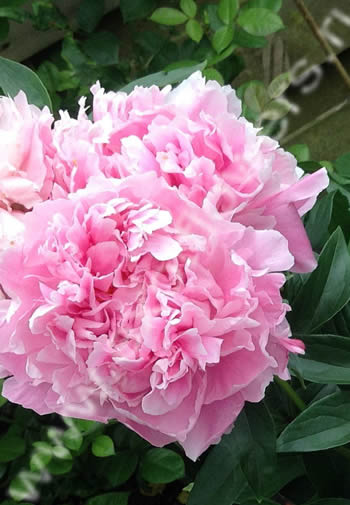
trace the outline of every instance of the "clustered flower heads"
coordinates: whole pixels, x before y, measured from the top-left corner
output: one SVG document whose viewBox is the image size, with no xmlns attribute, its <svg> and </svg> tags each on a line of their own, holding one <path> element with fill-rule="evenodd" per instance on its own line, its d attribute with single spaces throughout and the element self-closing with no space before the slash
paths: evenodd
<svg viewBox="0 0 350 505">
<path fill-rule="evenodd" d="M 158 447 L 177 440 L 193 460 L 232 427 L 245 402 L 259 402 L 274 375 L 288 379 L 288 352 L 303 352 L 302 342 L 291 339 L 286 316 L 289 306 L 282 301 L 280 291 L 285 279 L 283 271 L 309 272 L 317 266 L 300 217 L 313 206 L 317 196 L 329 183 L 324 169 L 302 178 L 294 157 L 240 116 L 242 107 L 231 86 L 222 87 L 196 73 L 176 88 L 138 87 L 130 94 L 104 91 L 98 84 L 94 86 L 92 120 L 87 116 L 83 99 L 76 120 L 65 111 L 55 123 L 48 111 L 29 106 L 22 92 L 14 99 L 0 99 L 0 249 L 0 283 L 2 291 L 0 306 L 0 374 L 6 378 L 2 392 L 8 399 L 42 414 L 54 412 L 67 416 L 97 420 L 117 419 Z"/>
</svg>

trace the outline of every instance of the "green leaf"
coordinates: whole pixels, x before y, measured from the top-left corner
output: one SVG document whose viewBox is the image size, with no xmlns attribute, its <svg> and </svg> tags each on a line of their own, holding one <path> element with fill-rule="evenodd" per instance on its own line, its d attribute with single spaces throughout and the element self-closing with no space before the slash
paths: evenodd
<svg viewBox="0 0 350 505">
<path fill-rule="evenodd" d="M 215 32 L 212 38 L 212 45 L 216 52 L 219 54 L 226 49 L 228 45 L 232 42 L 234 34 L 234 30 L 232 26 L 227 25 L 220 28 Z"/>
<path fill-rule="evenodd" d="M 196 476 L 194 486 L 189 497 L 188 505 L 212 505 L 216 503 L 223 505 L 230 505 L 234 502 L 242 503 L 257 494 L 263 494 L 274 491 L 274 484 L 271 477 L 277 473 L 276 463 L 275 444 L 276 442 L 272 420 L 266 408 L 262 403 L 257 405 L 248 403 L 237 419 L 231 433 L 224 436 L 219 444 L 212 448 Z M 254 491 L 249 485 L 253 485 Z"/>
<path fill-rule="evenodd" d="M 128 500 L 129 492 L 112 492 L 93 497 L 88 500 L 85 505 L 128 505 Z"/>
<path fill-rule="evenodd" d="M 260 36 L 265 36 L 278 31 L 284 28 L 283 22 L 279 16 L 273 12 L 267 9 L 261 8 L 251 8 L 253 9 L 248 9 L 240 14 L 238 18 L 238 23 L 244 30 L 253 35 Z"/>
<path fill-rule="evenodd" d="M 298 361 L 299 369 L 305 379 L 314 382 L 322 384 L 350 384 L 350 338 L 336 335 L 319 334 L 305 336 L 301 336 L 297 334 L 296 337 L 301 338 L 304 342 L 306 346 L 306 353 L 304 358 L 300 356 Z"/>
<path fill-rule="evenodd" d="M 329 237 L 329 232 L 328 230 L 331 222 L 333 210 L 333 204 L 334 198 L 337 193 L 338 192 L 334 191 L 320 198 L 307 216 L 305 228 L 313 249 L 319 251 L 325 244 Z M 323 226 L 319 226 L 321 222 Z"/>
<path fill-rule="evenodd" d="M 324 247 L 320 255 L 318 263 L 318 268 L 310 275 L 305 283 L 299 291 L 296 299 L 293 304 L 293 309 L 289 319 L 293 328 L 294 332 L 310 333 L 314 331 L 325 323 L 341 310 L 350 299 L 350 258 L 343 234 L 339 227 L 331 236 Z M 309 303 L 304 303 L 306 299 Z"/>
<path fill-rule="evenodd" d="M 118 40 L 114 34 L 110 32 L 106 31 L 99 31 L 90 36 L 83 44 L 83 49 L 88 56 L 99 65 L 114 65 L 118 63 L 119 57 L 119 45 Z"/>
<path fill-rule="evenodd" d="M 197 20 L 191 19 L 186 23 L 186 32 L 189 37 L 198 44 L 200 42 L 203 36 L 203 29 L 201 25 Z"/>
<path fill-rule="evenodd" d="M 218 15 L 221 20 L 227 25 L 231 24 L 233 21 L 239 9 L 239 0 L 221 0 L 219 1 L 218 10 Z"/>
<path fill-rule="evenodd" d="M 252 35 L 238 26 L 235 29 L 233 41 L 237 46 L 247 48 L 260 48 L 265 47 L 267 43 L 267 38 L 263 37 Z"/>
<path fill-rule="evenodd" d="M 72 460 L 64 459 L 53 458 L 50 462 L 47 467 L 49 473 L 53 475 L 62 475 L 70 472 L 72 468 L 73 463 Z"/>
<path fill-rule="evenodd" d="M 106 476 L 110 484 L 114 487 L 120 486 L 129 480 L 136 470 L 138 463 L 138 456 L 135 452 L 127 450 L 122 451 L 118 451 L 116 456 L 107 460 L 106 461 L 107 465 L 106 470 Z"/>
<path fill-rule="evenodd" d="M 271 99 L 279 98 L 288 88 L 291 82 L 291 74 L 290 72 L 286 72 L 281 74 L 274 78 L 272 82 L 269 85 L 267 89 L 269 95 Z M 305 161 L 307 160 L 302 160 Z"/>
<path fill-rule="evenodd" d="M 0 463 L 8 462 L 14 460 L 20 456 L 25 453 L 26 445 L 24 439 L 14 435 L 6 434 L 0 438 Z"/>
<path fill-rule="evenodd" d="M 187 78 L 193 73 L 198 70 L 203 70 L 206 66 L 206 61 L 197 65 L 190 67 L 185 67 L 181 69 L 177 69 L 169 72 L 159 72 L 143 77 L 132 82 L 127 85 L 119 90 L 128 93 L 132 91 L 135 86 L 149 86 L 156 85 L 160 87 L 163 87 L 169 84 L 174 84 L 179 82 Z"/>
<path fill-rule="evenodd" d="M 337 392 L 322 399 L 312 404 L 305 410 L 293 421 L 289 424 L 281 434 L 277 441 L 277 450 L 280 452 L 307 452 L 324 450 L 343 445 L 350 442 L 350 392 Z"/>
<path fill-rule="evenodd" d="M 157 8 L 153 13 L 149 19 L 159 24 L 170 26 L 174 26 L 182 24 L 186 22 L 188 18 L 186 15 L 179 10 L 174 8 Z"/>
<path fill-rule="evenodd" d="M 269 468 L 274 467 L 276 460 L 276 438 L 272 418 L 263 403 L 257 404 L 251 404 L 247 403 L 242 414 L 240 415 L 238 440 L 239 448 L 237 448 L 241 454 L 241 467 L 251 487 L 259 499 L 264 495 L 264 472 Z"/>
<path fill-rule="evenodd" d="M 52 449 L 51 445 L 45 442 L 35 442 L 33 445 L 35 448 L 31 456 L 30 461 L 30 467 L 31 471 L 35 472 L 37 471 L 41 471 L 48 465 L 52 458 Z"/>
<path fill-rule="evenodd" d="M 92 443 L 92 453 L 97 457 L 107 457 L 115 454 L 115 450 L 113 441 L 109 436 L 105 435 L 100 435 L 94 439 Z"/>
<path fill-rule="evenodd" d="M 334 164 L 335 169 L 337 173 L 343 177 L 348 178 L 350 179 L 350 153 L 346 153 L 338 158 L 337 159 Z"/>
<path fill-rule="evenodd" d="M 208 5 L 205 12 L 207 13 L 208 21 L 210 29 L 215 32 L 216 31 L 223 26 L 224 26 L 224 24 L 221 20 L 218 15 L 218 6 L 213 4 L 209 4 L 211 5 Z"/>
<path fill-rule="evenodd" d="M 0 87 L 3 91 L 3 92 L 12 97 L 16 96 L 20 90 L 23 90 L 26 94 L 29 103 L 37 106 L 40 108 L 47 106 L 52 110 L 52 106 L 50 97 L 46 89 L 36 74 L 27 67 L 19 63 L 0 57 Z"/>
<path fill-rule="evenodd" d="M 225 83 L 224 79 L 221 73 L 219 72 L 214 68 L 208 68 L 203 71 L 203 76 L 208 80 L 215 80 L 220 83 L 218 84 L 224 85 Z"/>
<path fill-rule="evenodd" d="M 277 12 L 281 9 L 282 5 L 282 0 L 249 0 L 247 3 L 242 6 L 242 10 L 246 10 L 252 8 L 263 8 L 271 10 L 275 12 Z"/>
<path fill-rule="evenodd" d="M 266 107 L 262 113 L 262 119 L 274 121 L 281 119 L 287 115 L 291 108 L 290 104 L 286 101 L 279 99 L 280 100 L 275 100 L 269 103 Z"/>
<path fill-rule="evenodd" d="M 141 460 L 140 467 L 140 476 L 146 481 L 153 484 L 164 484 L 172 482 L 183 477 L 184 476 L 185 468 L 183 460 L 181 456 L 172 450 L 161 448 L 162 449 L 154 448 L 145 453 Z"/>
<path fill-rule="evenodd" d="M 254 112 L 261 113 L 264 109 L 268 101 L 268 97 L 265 86 L 262 82 L 258 81 L 251 81 L 246 88 L 244 94 L 244 101 L 247 106 Z"/>
<path fill-rule="evenodd" d="M 81 50 L 76 40 L 71 36 L 67 36 L 63 41 L 61 55 L 64 60 L 75 70 L 79 70 L 87 68 L 86 67 L 87 62 L 87 58 Z"/>
<path fill-rule="evenodd" d="M 78 429 L 73 427 L 66 430 L 63 435 L 63 442 L 67 448 L 72 450 L 77 451 L 79 450 L 83 442 L 83 437 Z"/>
<path fill-rule="evenodd" d="M 310 157 L 310 151 L 307 145 L 305 144 L 295 144 L 287 148 L 287 151 L 294 155 L 298 162 L 298 163 L 302 162 L 309 161 Z"/>
<path fill-rule="evenodd" d="M 124 23 L 141 19 L 146 18 L 152 13 L 155 8 L 157 4 L 157 0 L 120 0 L 120 8 L 122 15 Z"/>
<path fill-rule="evenodd" d="M 77 17 L 79 28 L 83 30 L 88 33 L 93 32 L 102 18 L 104 14 L 105 10 L 105 4 L 104 0 L 98 0 L 100 1 L 92 0 L 81 0 L 79 7 Z"/>
<path fill-rule="evenodd" d="M 197 6 L 195 1 L 193 0 L 180 0 L 180 7 L 184 13 L 184 14 L 190 18 L 194 18 L 196 16 L 197 10 Z"/>
</svg>

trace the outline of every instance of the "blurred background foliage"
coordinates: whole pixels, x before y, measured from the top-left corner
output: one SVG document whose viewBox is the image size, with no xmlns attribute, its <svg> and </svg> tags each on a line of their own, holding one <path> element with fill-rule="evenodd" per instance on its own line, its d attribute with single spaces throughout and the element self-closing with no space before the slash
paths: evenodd
<svg viewBox="0 0 350 505">
<path fill-rule="evenodd" d="M 54 415 L 42 417 L 0 398 L 0 505 L 39 503 L 43 505 L 173 505 L 177 504 L 200 505 L 291 505 L 349 505 L 350 435 L 349 359 L 350 351 L 350 259 L 348 249 L 350 237 L 350 166 L 349 89 L 323 51 L 293 0 L 224 0 L 208 2 L 199 0 L 0 0 L 0 55 L 15 61 L 22 61 L 37 73 L 49 92 L 56 118 L 61 108 L 76 114 L 78 97 L 89 94 L 90 86 L 98 80 L 108 90 L 131 90 L 135 80 L 140 84 L 175 84 L 199 68 L 208 79 L 234 86 L 243 102 L 243 114 L 265 133 L 275 137 L 297 157 L 300 167 L 308 173 L 326 165 L 331 179 L 331 185 L 304 221 L 315 251 L 320 255 L 320 268 L 309 276 L 291 275 L 285 287 L 285 295 L 294 309 L 290 321 L 294 333 L 303 332 L 300 337 L 309 345 L 306 357 L 292 360 L 293 387 L 299 396 L 293 402 L 293 390 L 285 391 L 286 384 L 270 384 L 264 404 L 249 406 L 240 416 L 235 429 L 196 463 L 188 461 L 176 444 L 163 449 L 155 448 L 115 421 L 107 425 L 86 421 L 67 419 Z M 344 67 L 350 70 L 350 0 L 307 0 L 307 6 Z M 334 420 L 338 439 L 331 425 L 326 433 L 318 432 L 314 422 L 311 436 L 303 427 L 306 421 L 326 414 L 334 408 L 340 413 Z M 305 301 L 316 293 L 321 295 L 312 302 L 323 316 L 310 322 Z M 0 85 L 6 93 L 4 67 L 0 65 Z"/>
</svg>

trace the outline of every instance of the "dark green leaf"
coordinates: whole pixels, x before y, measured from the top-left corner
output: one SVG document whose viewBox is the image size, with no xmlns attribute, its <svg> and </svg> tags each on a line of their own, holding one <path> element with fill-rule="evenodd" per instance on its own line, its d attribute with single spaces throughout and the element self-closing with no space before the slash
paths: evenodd
<svg viewBox="0 0 350 505">
<path fill-rule="evenodd" d="M 174 8 L 157 8 L 153 13 L 149 19 L 161 25 L 173 26 L 178 25 L 185 23 L 188 19 L 186 15 L 179 10 Z"/>
<path fill-rule="evenodd" d="M 113 493 L 108 493 L 101 495 L 96 496 L 88 500 L 85 505 L 127 505 L 128 503 L 128 499 L 129 493 L 125 492 L 111 492 Z"/>
<path fill-rule="evenodd" d="M 41 471 L 48 465 L 52 458 L 53 452 L 52 454 L 52 449 L 51 445 L 45 442 L 37 442 L 33 444 L 35 448 L 31 456 L 30 463 L 30 468 L 33 472 L 37 471 Z"/>
<path fill-rule="evenodd" d="M 333 206 L 333 202 L 336 192 L 331 192 L 318 200 L 316 204 L 308 214 L 305 227 L 312 246 L 314 250 L 319 251 L 325 244 L 329 237 L 329 233 L 328 229 L 330 225 L 332 216 Z M 321 222 L 323 226 L 319 226 Z"/>
<path fill-rule="evenodd" d="M 335 383 L 336 384 L 350 384 L 350 338 L 334 335 L 318 334 L 320 335 L 311 335 L 305 336 L 295 335 L 303 340 L 306 346 L 306 351 L 305 358 L 299 356 L 299 367 L 302 374 L 305 379 L 314 382 L 325 384 Z"/>
<path fill-rule="evenodd" d="M 45 105 L 52 109 L 51 101 L 48 93 L 41 81 L 35 73 L 27 67 L 16 62 L 0 57 L 0 87 L 3 91 L 5 93 L 12 97 L 16 96 L 20 90 L 23 90 L 27 96 L 28 102 L 41 108 L 45 106 Z"/>
<path fill-rule="evenodd" d="M 254 491 L 257 497 L 260 498 L 264 495 L 264 473 L 267 469 L 275 466 L 276 458 L 276 438 L 272 419 L 267 409 L 265 408 L 263 403 L 257 404 L 251 404 L 247 403 L 243 411 L 240 416 L 240 423 L 238 428 L 241 432 L 237 435 L 239 446 L 237 449 L 241 454 L 241 467 L 251 487 Z"/>
<path fill-rule="evenodd" d="M 283 22 L 279 16 L 270 10 L 262 8 L 251 8 L 241 13 L 238 18 L 238 24 L 245 30 L 249 33 L 253 35 L 260 36 L 265 36 L 278 31 L 284 28 Z"/>
<path fill-rule="evenodd" d="M 239 7 L 239 0 L 221 0 L 219 1 L 218 10 L 218 15 L 221 20 L 227 25 L 232 23 L 238 11 Z"/>
<path fill-rule="evenodd" d="M 132 476 L 135 471 L 137 467 L 138 461 L 138 456 L 135 452 L 126 450 L 124 451 L 118 451 L 116 455 L 112 458 L 106 459 L 106 475 L 108 480 L 113 487 L 117 487 L 124 483 Z"/>
<path fill-rule="evenodd" d="M 296 299 L 293 304 L 293 310 L 290 319 L 294 332 L 310 333 L 314 331 L 325 323 L 341 310 L 350 299 L 350 259 L 348 249 L 341 231 L 339 227 L 331 236 L 324 247 L 320 255 L 318 263 L 318 268 L 310 275 L 305 283 L 299 291 Z M 308 303 L 304 302 L 308 299 Z"/>
<path fill-rule="evenodd" d="M 301 168 L 307 173 L 312 173 L 322 168 L 322 165 L 320 163 L 313 161 L 307 161 L 299 163 L 300 168 Z"/>
<path fill-rule="evenodd" d="M 7 19 L 0 19 L 0 42 L 2 42 L 6 40 L 9 34 L 9 23 Z"/>
<path fill-rule="evenodd" d="M 180 0 L 180 7 L 187 17 L 192 18 L 196 16 L 197 10 L 197 6 L 195 1 L 193 0 Z"/>
<path fill-rule="evenodd" d="M 335 169 L 338 174 L 342 176 L 350 179 L 350 153 L 346 153 L 338 158 L 337 159 L 334 164 Z"/>
<path fill-rule="evenodd" d="M 350 392 L 339 392 L 324 398 L 312 404 L 305 410 L 293 421 L 288 425 L 277 440 L 277 450 L 280 452 L 308 452 L 324 450 L 346 444 L 350 441 Z"/>
<path fill-rule="evenodd" d="M 107 457 L 115 454 L 115 450 L 113 441 L 109 436 L 105 435 L 100 435 L 94 439 L 92 443 L 92 453 L 97 457 Z"/>
<path fill-rule="evenodd" d="M 185 469 L 183 460 L 180 455 L 173 451 L 168 449 L 163 449 L 153 448 L 146 452 L 144 456 L 142 457 L 140 467 L 140 474 L 143 479 L 153 484 L 163 484 L 172 482 L 183 477 Z"/>
<path fill-rule="evenodd" d="M 14 435 L 7 434 L 0 438 L 0 463 L 12 461 L 20 456 L 25 453 L 26 445 L 24 439 Z"/>
<path fill-rule="evenodd" d="M 120 0 L 120 9 L 123 17 L 123 21 L 126 23 L 132 21 L 145 18 L 151 14 L 155 8 L 157 4 L 156 0 Z"/>
<path fill-rule="evenodd" d="M 118 63 L 119 55 L 119 47 L 118 40 L 114 34 L 110 32 L 106 31 L 100 31 L 93 34 L 84 42 L 83 47 L 86 54 L 99 65 L 114 65 Z"/>
<path fill-rule="evenodd" d="M 104 0 L 82 0 L 79 6 L 77 18 L 79 27 L 83 30 L 89 33 L 93 32 L 102 18 L 104 14 L 105 10 Z"/>
<path fill-rule="evenodd" d="M 78 70 L 85 69 L 87 62 L 87 58 L 80 48 L 77 42 L 73 37 L 69 36 L 64 39 L 62 46 L 61 56 L 72 68 Z"/>
<path fill-rule="evenodd" d="M 55 458 L 50 461 L 50 462 L 47 467 L 48 471 L 53 475 L 62 475 L 70 472 L 72 468 L 73 462 L 72 464 L 72 460 Z"/>
<path fill-rule="evenodd" d="M 224 26 L 224 24 L 221 20 L 218 15 L 218 6 L 213 4 L 207 6 L 206 13 L 207 11 L 209 25 L 211 30 L 215 32 L 216 31 L 223 26 Z"/>
<path fill-rule="evenodd" d="M 202 38 L 203 34 L 203 29 L 201 25 L 198 21 L 194 19 L 190 19 L 186 24 L 186 32 L 189 37 L 194 41 L 198 44 Z"/>
<path fill-rule="evenodd" d="M 199 64 L 192 67 L 187 67 L 180 69 L 175 70 L 168 72 L 159 72 L 143 77 L 132 82 L 127 85 L 119 90 L 128 93 L 132 91 L 135 86 L 149 86 L 156 85 L 160 87 L 163 87 L 169 84 L 174 84 L 179 82 L 187 78 L 193 73 L 198 70 L 202 70 L 206 67 L 206 62 L 204 62 Z"/>
<path fill-rule="evenodd" d="M 266 46 L 267 42 L 266 38 L 258 36 L 252 35 L 238 26 L 235 29 L 233 41 L 237 46 L 247 48 L 261 48 Z"/>
</svg>

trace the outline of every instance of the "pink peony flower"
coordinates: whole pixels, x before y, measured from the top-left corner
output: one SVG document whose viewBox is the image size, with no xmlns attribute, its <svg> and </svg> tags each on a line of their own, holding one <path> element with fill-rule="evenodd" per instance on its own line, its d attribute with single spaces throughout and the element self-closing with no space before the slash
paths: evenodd
<svg viewBox="0 0 350 505">
<path fill-rule="evenodd" d="M 152 171 L 163 177 L 170 186 L 176 187 L 189 199 L 209 212 L 218 211 L 227 219 L 260 229 L 277 229 L 288 239 L 289 247 L 295 258 L 294 271 L 305 272 L 315 269 L 316 263 L 300 217 L 313 206 L 317 196 L 329 183 L 325 168 L 299 180 L 296 160 L 291 154 L 280 148 L 277 141 L 259 134 L 259 130 L 240 115 L 242 106 L 231 86 L 220 87 L 216 81 L 206 82 L 198 71 L 172 91 L 169 85 L 161 91 L 155 86 L 148 88 L 136 88 L 131 94 L 110 92 L 106 93 L 96 84 L 92 89 L 94 95 L 93 122 L 86 117 L 82 102 L 79 118 L 70 125 L 69 120 L 55 126 L 55 137 L 65 129 L 65 139 L 59 141 L 60 145 L 68 148 L 68 156 L 60 155 L 56 171 L 56 181 L 66 193 L 86 186 L 89 178 L 100 171 L 108 177 L 120 177 Z"/>
<path fill-rule="evenodd" d="M 156 445 L 178 440 L 193 460 L 230 427 L 246 401 L 260 401 L 274 374 L 287 378 L 288 348 L 302 350 L 301 345 L 288 339 L 289 329 L 284 316 L 289 307 L 282 302 L 279 291 L 285 278 L 279 271 L 288 269 L 294 264 L 286 239 L 275 230 L 258 230 L 222 219 L 219 214 L 211 216 L 152 173 L 115 180 L 100 178 L 91 179 L 87 188 L 62 199 L 40 204 L 24 216 L 25 232 L 23 244 L 8 250 L 2 259 L 0 273 L 3 289 L 12 299 L 11 316 L 0 330 L 1 347 L 0 364 L 12 377 L 4 383 L 4 396 L 40 413 L 56 412 L 66 415 L 103 420 L 116 417 Z"/>
<path fill-rule="evenodd" d="M 52 117 L 47 107 L 41 111 L 36 107 L 28 104 L 25 94 L 21 91 L 13 100 L 6 97 L 0 97 L 0 147 L 1 151 L 0 168 L 0 206 L 6 208 L 14 204 L 18 204 L 29 209 L 36 203 L 47 198 L 51 190 L 52 176 L 47 156 L 50 150 Z"/>
<path fill-rule="evenodd" d="M 83 100 L 77 120 L 64 113 L 46 138 L 36 170 L 49 175 L 52 166 L 53 184 L 50 200 L 38 203 L 18 221 L 21 230 L 18 238 L 9 241 L 0 257 L 0 284 L 3 288 L 0 303 L 0 375 L 7 378 L 2 392 L 8 399 L 43 414 L 55 412 L 63 415 L 104 421 L 118 419 L 158 447 L 177 440 L 193 460 L 230 429 L 246 401 L 259 402 L 274 375 L 288 379 L 288 352 L 303 352 L 303 342 L 291 339 L 285 315 L 289 308 L 280 297 L 285 270 L 311 271 L 316 263 L 300 218 L 311 206 L 328 181 L 325 170 L 298 179 L 296 161 L 273 140 L 263 136 L 240 115 L 240 103 L 231 87 L 205 81 L 198 72 L 175 89 L 137 88 L 131 93 L 105 93 L 97 84 L 94 88 L 93 121 L 86 116 Z"/>
</svg>

